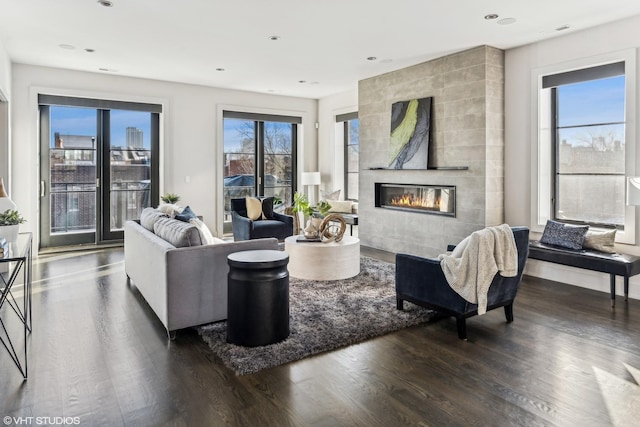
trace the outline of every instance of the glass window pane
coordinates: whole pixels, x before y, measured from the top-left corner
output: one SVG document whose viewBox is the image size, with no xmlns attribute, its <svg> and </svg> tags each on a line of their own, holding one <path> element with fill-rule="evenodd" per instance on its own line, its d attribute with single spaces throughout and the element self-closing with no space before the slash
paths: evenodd
<svg viewBox="0 0 640 427">
<path fill-rule="evenodd" d="M 50 110 L 50 181 L 50 235 L 77 232 L 95 232 L 96 206 L 96 138 L 97 120 L 96 109 L 52 106 Z"/>
<path fill-rule="evenodd" d="M 255 196 L 255 181 L 254 177 L 255 171 L 255 122 L 246 120 L 224 118 L 224 125 L 223 143 L 224 147 L 224 221 L 231 221 L 231 207 L 230 200 L 233 198 L 239 198 L 249 196 Z"/>
<path fill-rule="evenodd" d="M 560 173 L 625 173 L 625 148 L 624 139 L 625 127 L 622 123 L 617 125 L 578 127 L 558 130 L 559 141 L 558 154 L 558 165 Z"/>
<path fill-rule="evenodd" d="M 624 225 L 625 193 L 625 176 L 598 175 L 561 175 L 558 182 L 559 188 L 558 208 L 555 215 L 559 219 L 597 223 L 612 224 L 619 226 Z"/>
<path fill-rule="evenodd" d="M 625 200 L 625 128 L 624 119 L 625 91 L 625 80 L 623 76 L 559 86 L 557 90 L 557 122 L 556 207 L 555 218 L 561 220 L 613 225 L 622 228 L 624 222 Z"/>
<path fill-rule="evenodd" d="M 345 199 L 356 200 L 358 199 L 358 183 L 359 161 L 359 119 L 353 119 L 345 122 L 346 130 L 345 134 L 346 138 L 345 142 L 346 146 L 346 157 L 344 160 L 346 189 Z"/>
<path fill-rule="evenodd" d="M 609 78 L 558 86 L 558 126 L 560 127 L 607 123 L 624 122 L 625 76 L 618 76 Z"/>
<path fill-rule="evenodd" d="M 110 231 L 122 230 L 127 220 L 139 218 L 140 214 L 145 207 L 151 206 L 151 144 L 150 140 L 151 114 L 147 112 L 116 110 L 110 110 L 110 172 L 111 176 L 110 191 Z"/>
</svg>

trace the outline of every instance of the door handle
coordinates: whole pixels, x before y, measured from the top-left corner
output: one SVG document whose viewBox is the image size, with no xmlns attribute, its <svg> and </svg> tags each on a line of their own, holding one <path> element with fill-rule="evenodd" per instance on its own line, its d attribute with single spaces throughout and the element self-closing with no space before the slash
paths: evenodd
<svg viewBox="0 0 640 427">
<path fill-rule="evenodd" d="M 45 197 L 45 181 L 41 180 L 40 185 L 40 197 Z"/>
</svg>

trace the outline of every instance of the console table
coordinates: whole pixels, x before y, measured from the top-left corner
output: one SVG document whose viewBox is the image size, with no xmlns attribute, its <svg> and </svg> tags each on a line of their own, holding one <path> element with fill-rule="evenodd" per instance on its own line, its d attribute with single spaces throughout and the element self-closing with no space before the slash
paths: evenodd
<svg viewBox="0 0 640 427">
<path fill-rule="evenodd" d="M 20 233 L 16 241 L 8 243 L 4 254 L 0 259 L 0 341 L 23 376 L 26 381 L 28 373 L 27 338 L 32 329 L 32 233 Z M 24 360 L 21 360 L 18 349 L 14 344 L 7 326 L 8 317 L 14 314 L 22 325 L 24 344 Z M 17 301 L 12 292 L 17 280 L 22 275 L 23 290 L 22 305 Z"/>
</svg>

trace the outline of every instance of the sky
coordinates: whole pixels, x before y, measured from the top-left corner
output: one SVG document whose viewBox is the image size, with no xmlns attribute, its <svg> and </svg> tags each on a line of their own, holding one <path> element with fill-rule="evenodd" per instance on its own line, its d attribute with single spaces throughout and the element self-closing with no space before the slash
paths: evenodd
<svg viewBox="0 0 640 427">
<path fill-rule="evenodd" d="M 54 133 L 88 136 L 96 136 L 96 110 L 91 108 L 84 108 L 52 106 L 50 112 L 51 134 L 50 146 L 53 147 L 55 143 L 54 138 Z M 126 146 L 126 127 L 135 127 L 143 131 L 144 148 L 150 149 L 150 113 L 146 112 L 115 110 L 111 110 L 111 146 Z"/>
<path fill-rule="evenodd" d="M 610 78 L 559 86 L 558 91 L 560 109 L 559 114 L 559 126 L 566 126 L 599 123 L 624 122 L 625 76 Z"/>
</svg>

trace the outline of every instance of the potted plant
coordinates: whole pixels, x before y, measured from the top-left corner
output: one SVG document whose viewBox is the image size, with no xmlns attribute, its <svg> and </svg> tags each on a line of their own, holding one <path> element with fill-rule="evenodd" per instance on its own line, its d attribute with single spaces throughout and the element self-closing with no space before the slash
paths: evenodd
<svg viewBox="0 0 640 427">
<path fill-rule="evenodd" d="M 161 196 L 161 200 L 165 203 L 169 204 L 173 204 L 177 203 L 180 199 L 180 198 L 177 194 L 173 193 L 167 193 Z"/>
<path fill-rule="evenodd" d="M 25 220 L 20 214 L 17 210 L 8 209 L 0 214 L 0 237 L 4 237 L 8 241 L 15 241 L 17 238 L 20 224 L 25 222 Z"/>
</svg>

